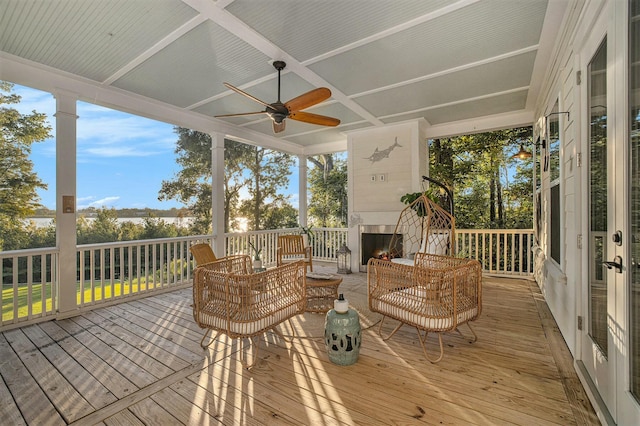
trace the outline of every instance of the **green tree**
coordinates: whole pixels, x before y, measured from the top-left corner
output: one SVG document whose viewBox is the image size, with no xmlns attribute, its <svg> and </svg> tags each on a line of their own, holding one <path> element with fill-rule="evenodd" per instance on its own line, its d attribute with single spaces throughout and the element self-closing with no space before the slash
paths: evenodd
<svg viewBox="0 0 640 426">
<path fill-rule="evenodd" d="M 174 224 L 170 224 L 158 217 L 149 216 L 144 219 L 143 226 L 144 229 L 141 235 L 141 239 L 147 239 L 170 238 L 180 236 L 180 232 Z"/>
<path fill-rule="evenodd" d="M 76 230 L 77 228 L 77 240 L 78 244 L 87 244 L 102 243 L 120 241 L 121 236 L 117 213 L 114 208 L 101 208 L 96 211 L 96 217 L 93 221 L 89 221 L 85 216 L 81 216 L 77 221 Z"/>
<path fill-rule="evenodd" d="M 211 194 L 212 190 L 211 153 L 212 140 L 208 134 L 176 126 L 175 131 L 178 135 L 178 139 L 175 151 L 178 156 L 177 162 L 182 168 L 172 180 L 164 181 L 158 196 L 159 200 L 176 199 L 186 205 L 194 219 L 192 229 L 194 233 L 205 234 L 211 232 L 212 212 L 211 207 L 212 201 Z M 251 146 L 234 141 L 225 139 L 225 171 L 224 175 L 225 201 L 225 231 L 229 231 L 229 227 L 232 222 L 232 212 L 236 205 L 242 188 L 245 184 L 244 170 L 242 166 L 245 158 L 251 154 Z"/>
<path fill-rule="evenodd" d="M 12 92 L 14 84 L 0 80 L 0 121 L 2 125 L 2 130 L 0 134 L 0 175 L 0 250 L 9 250 L 27 248 L 28 233 L 23 222 L 25 218 L 33 214 L 40 205 L 37 189 L 46 189 L 47 185 L 39 179 L 33 168 L 33 164 L 29 157 L 33 143 L 44 141 L 51 136 L 51 128 L 47 121 L 46 115 L 35 111 L 28 115 L 22 114 L 15 109 L 4 105 L 14 105 L 20 103 L 22 97 Z"/>
<path fill-rule="evenodd" d="M 142 235 L 144 231 L 144 227 L 131 221 L 125 221 L 120 224 L 120 237 L 121 241 L 130 241 L 143 239 Z"/>
<path fill-rule="evenodd" d="M 283 207 L 288 204 L 288 196 L 283 195 L 280 190 L 288 185 L 290 169 L 294 164 L 294 157 L 288 154 L 267 149 L 262 147 L 252 146 L 250 155 L 244 159 L 243 164 L 249 175 L 246 187 L 249 196 L 239 202 L 239 213 L 247 218 L 249 229 L 267 229 L 266 217 L 266 211 L 275 208 Z M 283 225 L 272 223 L 271 226 L 280 227 Z"/>
<path fill-rule="evenodd" d="M 531 144 L 531 127 L 525 127 L 435 140 L 430 145 L 430 176 L 444 183 L 451 188 L 454 194 L 456 225 L 460 228 L 532 228 L 532 161 L 514 160 L 511 156 L 521 144 Z M 516 172 L 510 173 L 514 168 Z"/>
<path fill-rule="evenodd" d="M 224 198 L 225 202 L 225 231 L 227 232 L 231 229 L 238 229 L 238 205 L 242 189 L 245 187 L 250 176 L 245 176 L 244 163 L 252 158 L 253 152 L 253 147 L 249 145 L 231 140 L 225 140 L 225 180 L 224 184 L 225 192 Z"/>
<path fill-rule="evenodd" d="M 207 134 L 180 127 L 173 129 L 178 135 L 175 152 L 178 156 L 176 161 L 182 167 L 173 180 L 163 181 L 159 193 L 158 200 L 164 200 L 175 199 L 186 205 L 194 217 L 193 227 L 196 233 L 207 233 L 211 232 L 211 137 Z"/>
<path fill-rule="evenodd" d="M 298 210 L 294 208 L 291 204 L 282 200 L 272 202 L 265 210 L 262 215 L 263 229 L 293 228 L 298 226 Z"/>
<path fill-rule="evenodd" d="M 313 225 L 322 227 L 335 226 L 339 227 L 346 226 L 348 205 L 347 198 L 347 169 L 346 160 L 335 154 L 324 154 L 307 158 L 313 165 L 309 172 L 309 188 L 310 196 L 308 213 L 310 217 L 310 221 Z"/>
</svg>

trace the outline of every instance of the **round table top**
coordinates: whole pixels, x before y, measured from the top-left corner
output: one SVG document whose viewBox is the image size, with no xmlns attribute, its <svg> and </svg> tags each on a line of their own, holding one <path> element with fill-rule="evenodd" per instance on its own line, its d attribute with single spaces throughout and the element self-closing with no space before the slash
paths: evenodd
<svg viewBox="0 0 640 426">
<path fill-rule="evenodd" d="M 313 275 L 311 277 L 307 276 L 306 281 L 307 286 L 322 287 L 336 286 L 340 284 L 343 279 L 340 275 L 334 274 L 323 274 L 321 279 L 317 274 L 318 278 L 314 278 Z"/>
</svg>

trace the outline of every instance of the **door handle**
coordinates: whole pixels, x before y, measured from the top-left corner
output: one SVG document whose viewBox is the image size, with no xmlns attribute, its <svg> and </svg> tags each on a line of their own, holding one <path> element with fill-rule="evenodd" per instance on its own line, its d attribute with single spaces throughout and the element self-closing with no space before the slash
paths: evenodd
<svg viewBox="0 0 640 426">
<path fill-rule="evenodd" d="M 615 268 L 617 274 L 618 273 L 622 273 L 622 268 L 623 268 L 621 256 L 616 256 L 613 261 L 606 261 L 602 263 L 609 269 Z"/>
</svg>

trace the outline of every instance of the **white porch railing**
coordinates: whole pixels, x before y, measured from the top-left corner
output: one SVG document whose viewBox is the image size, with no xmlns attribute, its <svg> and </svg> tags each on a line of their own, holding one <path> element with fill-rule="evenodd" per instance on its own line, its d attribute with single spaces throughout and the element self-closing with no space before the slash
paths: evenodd
<svg viewBox="0 0 640 426">
<path fill-rule="evenodd" d="M 19 323 L 24 324 L 46 319 L 56 314 L 56 302 L 57 290 L 56 283 L 58 263 L 57 249 L 49 248 L 39 249 L 21 250 L 0 252 L 0 264 L 1 268 L 0 285 L 2 292 L 0 299 L 0 310 L 2 314 L 0 320 L 0 330 L 4 329 L 6 325 Z"/>
<path fill-rule="evenodd" d="M 534 237 L 532 229 L 456 229 L 456 252 L 458 256 L 470 257 L 479 261 L 482 265 L 484 273 L 508 276 L 518 275 L 525 276 L 531 275 L 533 271 L 533 255 L 532 250 Z"/>
<path fill-rule="evenodd" d="M 211 236 L 202 235 L 197 236 L 84 245 L 77 246 L 77 304 L 80 309 L 88 309 L 121 300 L 190 285 L 194 266 L 189 250 L 190 246 L 197 242 L 210 242 Z M 0 252 L 0 262 L 2 269 L 0 284 L 2 289 L 0 331 L 48 319 L 56 314 L 58 289 L 58 251 L 54 248 Z M 482 263 L 484 272 L 501 275 L 531 275 L 533 268 L 533 257 L 531 251 L 533 240 L 533 230 L 456 230 L 457 254 L 477 259 Z M 298 228 L 225 234 L 225 245 L 227 254 L 252 254 L 248 245 L 249 241 L 262 249 L 261 257 L 265 265 L 276 265 L 277 235 L 299 233 Z M 313 228 L 314 235 L 308 239 L 313 249 L 314 260 L 335 261 L 338 249 L 347 242 L 347 228 Z"/>
<path fill-rule="evenodd" d="M 242 233 L 227 233 L 225 245 L 227 254 L 235 254 L 242 253 L 251 255 L 253 258 L 253 253 L 248 243 L 250 242 L 259 249 L 263 249 L 260 255 L 264 265 L 270 266 L 276 264 L 277 260 L 277 243 L 279 235 L 299 234 L 299 228 L 284 229 L 261 231 L 250 231 Z M 311 246 L 314 260 L 332 261 L 336 261 L 336 253 L 343 244 L 347 244 L 347 228 L 313 228 L 313 235 L 308 236 L 308 241 Z"/>
<path fill-rule="evenodd" d="M 175 287 L 190 283 L 194 265 L 189 250 L 190 246 L 198 242 L 210 242 L 210 236 L 184 237 L 82 245 L 78 246 L 77 304 L 81 308 L 90 305 L 101 304 L 115 300 Z"/>
</svg>

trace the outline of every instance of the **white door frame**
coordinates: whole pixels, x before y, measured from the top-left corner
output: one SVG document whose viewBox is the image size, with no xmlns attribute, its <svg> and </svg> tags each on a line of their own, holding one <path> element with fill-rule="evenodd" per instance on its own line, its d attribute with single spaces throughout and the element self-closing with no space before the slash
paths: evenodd
<svg viewBox="0 0 640 426">
<path fill-rule="evenodd" d="M 583 319 L 582 330 L 577 330 L 577 359 L 582 362 L 583 373 L 593 396 L 602 408 L 598 410 L 602 420 L 608 423 L 616 420 L 616 375 L 615 371 L 616 358 L 613 354 L 613 344 L 612 333 L 608 331 L 608 351 L 606 359 L 601 353 L 589 335 L 590 323 L 589 310 L 590 288 L 590 272 L 592 268 L 590 232 L 590 198 L 589 194 L 590 168 L 590 126 L 589 65 L 606 36 L 607 43 L 607 113 L 609 118 L 613 102 L 612 38 L 609 33 L 610 25 L 610 7 L 606 6 L 600 10 L 578 53 L 577 69 L 581 72 L 581 84 L 577 88 L 581 100 L 579 105 L 580 123 L 580 150 L 584 159 L 581 174 L 581 181 L 584 185 L 581 211 L 582 235 L 585 242 L 581 255 L 581 286 L 577 303 Z M 616 227 L 612 214 L 616 212 L 613 185 L 615 181 L 610 179 L 615 170 L 613 146 L 615 142 L 612 123 L 608 121 L 607 132 L 607 185 L 608 199 L 607 236 L 603 239 L 607 245 L 607 260 L 613 259 L 615 249 L 609 235 Z M 607 271 L 607 312 L 610 316 L 615 309 L 615 294 L 612 287 L 617 279 L 615 270 Z"/>
<path fill-rule="evenodd" d="M 591 12 L 599 16 L 589 31 L 584 33 L 584 43 L 578 47 L 576 66 L 582 73 L 582 85 L 578 87 L 577 99 L 580 110 L 580 127 L 577 131 L 585 163 L 581 171 L 581 185 L 587 185 L 581 193 L 587 193 L 589 175 L 589 123 L 587 66 L 606 34 L 607 40 L 607 113 L 609 118 L 607 135 L 608 157 L 609 176 L 613 179 L 609 184 L 609 193 L 613 200 L 612 220 L 608 221 L 608 234 L 607 260 L 611 260 L 617 255 L 623 258 L 623 273 L 609 272 L 608 312 L 609 316 L 608 356 L 610 380 L 594 379 L 592 366 L 593 361 L 588 352 L 588 301 L 589 256 L 588 245 L 582 250 L 580 274 L 582 285 L 576 289 L 576 298 L 579 315 L 583 317 L 583 331 L 577 331 L 576 354 L 576 365 L 579 376 L 596 407 L 600 419 L 603 423 L 624 425 L 637 423 L 640 418 L 640 405 L 630 392 L 630 310 L 629 289 L 631 278 L 628 267 L 631 258 L 630 235 L 630 165 L 631 153 L 629 147 L 629 95 L 628 50 L 629 46 L 628 1 L 613 0 L 602 2 L 602 9 Z M 585 195 L 580 203 L 582 207 L 581 228 L 582 235 L 586 237 L 589 233 L 589 198 Z M 622 246 L 611 243 L 611 234 L 617 230 L 622 230 Z"/>
<path fill-rule="evenodd" d="M 613 57 L 626 59 L 616 61 L 617 67 L 614 67 L 614 90 L 615 104 L 613 128 L 616 151 L 616 167 L 620 169 L 616 175 L 616 223 L 621 224 L 624 244 L 618 248 L 617 254 L 623 257 L 627 267 L 631 260 L 631 245 L 626 243 L 631 240 L 631 196 L 631 182 L 630 165 L 631 159 L 629 125 L 629 20 L 628 1 L 614 1 L 612 7 L 612 20 L 611 29 Z M 615 322 L 620 333 L 615 337 L 616 377 L 617 381 L 616 392 L 617 396 L 616 419 L 619 425 L 636 424 L 640 418 L 640 405 L 630 392 L 630 344 L 631 340 L 630 299 L 631 274 L 626 266 L 622 274 L 618 274 L 616 289 Z"/>
</svg>

